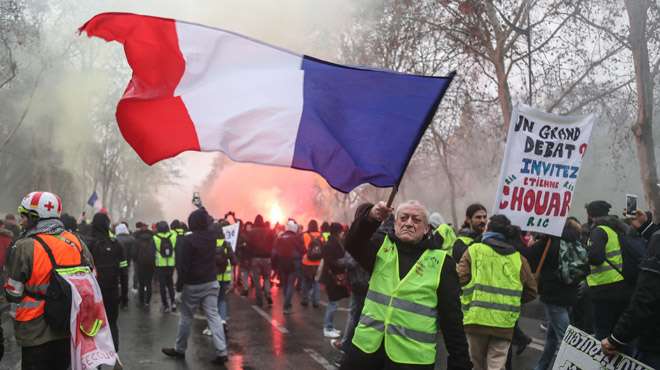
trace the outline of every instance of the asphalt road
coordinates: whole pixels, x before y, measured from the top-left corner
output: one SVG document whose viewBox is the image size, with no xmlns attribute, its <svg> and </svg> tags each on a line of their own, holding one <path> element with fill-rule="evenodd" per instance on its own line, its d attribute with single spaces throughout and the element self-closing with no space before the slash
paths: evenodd
<svg viewBox="0 0 660 370">
<path fill-rule="evenodd" d="M 317 309 L 300 306 L 298 295 L 294 296 L 293 314 L 283 316 L 281 289 L 273 288 L 274 304 L 271 308 L 254 306 L 254 292 L 248 299 L 233 293 L 229 295 L 230 308 L 229 355 L 228 369 L 260 370 L 264 369 L 327 370 L 336 369 L 333 363 L 338 354 L 329 344 L 329 340 L 323 337 L 322 328 L 324 305 Z M 119 320 L 120 340 L 120 355 L 125 369 L 147 369 L 170 370 L 197 369 L 201 370 L 219 368 L 209 363 L 214 356 L 211 338 L 201 334 L 207 324 L 202 312 L 196 314 L 185 360 L 171 359 L 161 353 L 161 347 L 173 347 L 178 321 L 178 313 L 160 313 L 160 298 L 156 293 L 152 299 L 152 306 L 148 311 L 134 305 L 135 297 L 131 294 L 131 302 L 126 310 L 121 311 Z M 514 356 L 513 369 L 532 369 L 542 350 L 544 334 L 539 327 L 541 315 L 540 304 L 534 302 L 525 307 L 521 321 L 522 329 L 535 340 L 521 356 Z M 20 349 L 13 338 L 12 322 L 4 314 L 2 325 L 5 331 L 6 353 L 0 364 L 0 369 L 20 369 Z M 335 317 L 335 327 L 343 329 L 347 314 L 348 300 L 343 300 Z M 440 344 L 441 354 L 438 369 L 446 369 L 444 345 Z"/>
</svg>

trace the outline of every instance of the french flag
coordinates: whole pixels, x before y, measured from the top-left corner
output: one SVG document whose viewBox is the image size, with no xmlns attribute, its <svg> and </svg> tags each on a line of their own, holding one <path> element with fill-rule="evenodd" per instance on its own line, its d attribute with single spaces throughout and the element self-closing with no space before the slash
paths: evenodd
<svg viewBox="0 0 660 370">
<path fill-rule="evenodd" d="M 425 130 L 434 117 L 437 108 L 454 75 L 443 77 L 418 76 L 387 71 L 339 65 L 291 52 L 227 31 L 176 20 L 126 13 L 104 13 L 95 16 L 79 29 L 88 35 L 122 43 L 133 75 L 117 107 L 116 116 L 122 135 L 146 163 L 152 164 L 185 151 L 222 151 L 235 161 L 290 167 L 318 172 L 335 189 L 348 192 L 360 184 L 369 183 L 381 187 L 393 186 L 399 182 Z"/>
</svg>

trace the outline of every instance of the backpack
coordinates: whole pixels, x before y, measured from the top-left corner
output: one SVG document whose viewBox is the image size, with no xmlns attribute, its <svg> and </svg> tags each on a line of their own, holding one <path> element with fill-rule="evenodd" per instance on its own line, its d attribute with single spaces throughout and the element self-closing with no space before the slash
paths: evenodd
<svg viewBox="0 0 660 370">
<path fill-rule="evenodd" d="M 588 261 L 588 252 L 582 245 L 580 242 L 569 242 L 564 240 L 560 240 L 559 252 L 558 261 L 559 259 L 557 273 L 559 276 L 560 281 L 567 285 L 571 285 L 584 279 L 590 272 Z"/>
<path fill-rule="evenodd" d="M 168 258 L 173 256 L 174 252 L 174 248 L 171 241 L 169 237 L 167 237 L 163 238 L 157 235 L 157 237 L 161 240 L 159 252 L 162 257 L 164 258 Z"/>
<path fill-rule="evenodd" d="M 70 333 L 70 318 L 72 303 L 72 294 L 71 287 L 58 271 L 58 269 L 63 268 L 86 266 L 85 260 L 81 250 L 78 250 L 80 254 L 82 263 L 78 265 L 65 266 L 57 264 L 51 249 L 40 237 L 36 235 L 32 237 L 40 244 L 47 254 L 52 265 L 50 282 L 46 292 L 45 296 L 35 295 L 36 298 L 45 300 L 44 314 L 44 318 L 47 324 L 54 330 L 58 332 Z"/>
<path fill-rule="evenodd" d="M 309 247 L 307 251 L 307 259 L 311 261 L 320 261 L 322 258 L 322 252 L 323 242 L 320 237 L 311 235 L 311 239 L 312 237 Z"/>
<path fill-rule="evenodd" d="M 623 262 L 623 267 L 622 271 L 615 267 L 606 257 L 606 262 L 622 275 L 627 283 L 632 286 L 636 284 L 640 268 L 640 264 L 646 256 L 646 240 L 643 238 L 638 236 L 620 235 L 619 238 L 620 245 Z"/>
</svg>

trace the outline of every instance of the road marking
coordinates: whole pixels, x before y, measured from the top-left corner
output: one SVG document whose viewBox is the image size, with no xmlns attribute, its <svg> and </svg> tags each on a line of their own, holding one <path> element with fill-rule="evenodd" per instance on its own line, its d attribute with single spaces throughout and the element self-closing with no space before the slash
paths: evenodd
<svg viewBox="0 0 660 370">
<path fill-rule="evenodd" d="M 206 317 L 196 313 L 196 314 L 193 315 L 193 319 L 205 321 L 207 321 L 207 319 Z M 180 313 L 178 312 L 170 312 L 170 314 L 175 316 L 180 317 Z"/>
<path fill-rule="evenodd" d="M 535 350 L 542 352 L 544 351 L 544 346 L 540 345 L 536 343 L 530 343 L 528 347 Z"/>
<path fill-rule="evenodd" d="M 269 322 L 271 323 L 271 325 L 283 334 L 288 334 L 289 332 L 287 328 L 279 324 L 279 322 L 271 317 L 269 314 L 264 311 L 259 307 L 255 305 L 250 306 L 261 316 Z"/>
<path fill-rule="evenodd" d="M 346 312 L 350 312 L 350 310 L 349 308 L 341 307 L 337 307 L 337 310 L 340 311 Z M 324 306 L 327 306 L 328 304 L 328 302 L 326 301 L 320 300 L 320 304 Z"/>
<path fill-rule="evenodd" d="M 321 365 L 324 369 L 329 370 L 337 370 L 337 367 L 336 367 L 328 362 L 324 357 L 314 350 L 309 348 L 304 348 L 304 352 L 308 353 L 311 358 L 316 362 Z"/>
</svg>

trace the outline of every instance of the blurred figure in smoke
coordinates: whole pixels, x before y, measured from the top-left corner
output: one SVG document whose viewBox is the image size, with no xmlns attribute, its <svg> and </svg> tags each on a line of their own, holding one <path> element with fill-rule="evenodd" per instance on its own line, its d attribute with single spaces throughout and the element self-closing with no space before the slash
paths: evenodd
<svg viewBox="0 0 660 370">
<path fill-rule="evenodd" d="M 469 206 L 466 210 L 466 218 L 461 228 L 458 233 L 456 242 L 454 243 L 452 255 L 455 261 L 459 261 L 469 246 L 476 240 L 480 238 L 482 233 L 485 231 L 487 220 L 487 211 L 485 207 L 477 202 Z"/>
<path fill-rule="evenodd" d="M 135 262 L 138 278 L 138 294 L 140 307 L 149 308 L 152 292 L 152 282 L 155 266 L 155 251 L 152 242 L 154 234 L 144 222 L 136 222 L 136 230 L 133 235 L 135 239 Z"/>
<path fill-rule="evenodd" d="M 273 261 L 279 273 L 280 279 L 284 287 L 284 295 L 285 297 L 283 309 L 284 314 L 291 314 L 291 302 L 293 294 L 295 279 L 300 269 L 301 259 L 304 253 L 304 244 L 301 236 L 297 234 L 298 226 L 293 220 L 289 220 L 286 225 L 286 229 L 282 234 L 278 236 L 275 242 L 272 254 Z"/>
<path fill-rule="evenodd" d="M 251 255 L 246 238 L 246 234 L 250 232 L 252 228 L 252 222 L 246 222 L 245 224 L 241 223 L 240 230 L 237 241 L 236 254 L 239 265 L 239 276 L 241 288 L 241 296 L 247 296 L 249 292 L 249 273 L 251 261 Z"/>
<path fill-rule="evenodd" d="M 257 215 L 255 218 L 254 224 L 250 232 L 247 233 L 247 243 L 252 257 L 251 264 L 251 270 L 252 280 L 255 287 L 255 297 L 257 306 L 263 306 L 263 301 L 264 297 L 269 305 L 273 305 L 270 293 L 271 258 L 273 242 L 273 236 L 272 231 L 268 228 L 268 223 L 264 223 L 263 216 Z M 261 281 L 263 278 L 263 284 Z"/>
<path fill-rule="evenodd" d="M 303 240 L 306 252 L 303 257 L 302 264 L 302 276 L 303 280 L 302 287 L 302 299 L 301 304 L 306 307 L 311 296 L 311 300 L 314 308 L 319 308 L 320 288 L 319 283 L 315 278 L 319 266 L 322 258 L 322 248 L 324 244 L 323 238 L 318 229 L 318 222 L 313 219 L 309 221 L 307 230 L 303 235 Z"/>
</svg>

